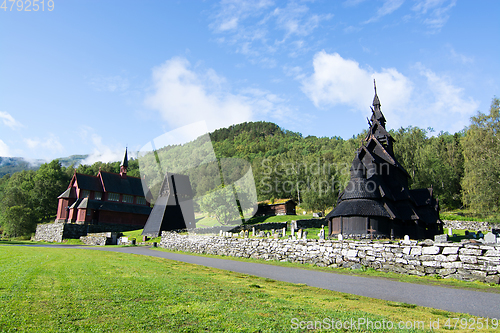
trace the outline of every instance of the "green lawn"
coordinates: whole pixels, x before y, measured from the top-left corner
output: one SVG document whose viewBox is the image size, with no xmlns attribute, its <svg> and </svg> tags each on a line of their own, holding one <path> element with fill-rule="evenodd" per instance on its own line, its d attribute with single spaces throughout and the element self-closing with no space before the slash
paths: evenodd
<svg viewBox="0 0 500 333">
<path fill-rule="evenodd" d="M 136 255 L 68 248 L 64 249 L 6 246 L 0 246 L 0 331 L 5 332 L 249 332 L 302 332 L 306 330 L 292 330 L 292 323 L 329 319 L 347 321 L 365 318 L 372 321 L 391 321 L 397 325 L 400 321 L 423 321 L 427 330 L 429 322 L 438 320 L 442 323 L 453 317 L 469 318 L 469 315 L 456 314 L 403 303 L 389 302 L 324 290 L 307 286 L 287 283 L 157 258 Z"/>
</svg>

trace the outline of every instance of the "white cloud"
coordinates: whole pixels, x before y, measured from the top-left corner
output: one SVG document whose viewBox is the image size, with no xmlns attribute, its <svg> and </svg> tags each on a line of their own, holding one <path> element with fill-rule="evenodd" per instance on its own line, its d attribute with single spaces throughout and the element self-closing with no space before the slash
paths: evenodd
<svg viewBox="0 0 500 333">
<path fill-rule="evenodd" d="M 220 77 L 212 69 L 205 73 L 197 73 L 189 69 L 190 65 L 185 58 L 174 58 L 153 69 L 154 92 L 146 98 L 145 102 L 148 107 L 158 110 L 167 123 L 172 126 L 182 126 L 197 121 L 204 120 L 210 130 L 250 120 L 253 112 L 252 107 L 244 96 L 232 94 L 221 88 L 221 84 L 226 80 Z"/>
<path fill-rule="evenodd" d="M 462 130 L 469 122 L 470 116 L 477 112 L 480 103 L 469 97 L 464 96 L 464 89 L 454 86 L 451 79 L 445 77 L 441 77 L 418 62 L 416 66 L 422 76 L 426 78 L 427 84 L 426 90 L 421 92 L 421 98 L 425 98 L 428 101 L 422 109 L 423 115 L 435 120 L 431 127 L 441 128 L 446 123 L 449 132 L 454 132 Z"/>
<path fill-rule="evenodd" d="M 450 52 L 451 58 L 463 64 L 470 64 L 474 62 L 474 58 L 466 56 L 462 54 L 456 52 L 454 48 L 449 45 L 448 46 Z"/>
<path fill-rule="evenodd" d="M 276 17 L 276 24 L 278 28 L 284 30 L 285 32 L 284 40 L 293 35 L 302 36 L 306 36 L 312 33 L 314 29 L 318 27 L 321 21 L 330 19 L 334 15 L 328 14 L 321 14 L 323 15 L 313 14 L 309 15 L 309 8 L 304 5 L 300 5 L 295 2 L 289 2 L 285 8 L 277 8 L 273 11 L 272 15 Z"/>
<path fill-rule="evenodd" d="M 3 157 L 12 157 L 9 147 L 0 139 L 0 156 Z"/>
<path fill-rule="evenodd" d="M 402 6 L 401 5 L 404 3 L 404 0 L 384 0 L 382 7 L 380 7 L 377 11 L 376 15 L 363 23 L 369 23 L 378 21 L 381 17 L 388 15 L 392 13 Z"/>
<path fill-rule="evenodd" d="M 314 73 L 302 80 L 302 89 L 317 107 L 323 108 L 341 106 L 346 106 L 352 110 L 368 114 L 373 96 L 373 77 L 377 82 L 377 91 L 382 103 L 382 107 L 390 128 L 406 127 L 410 125 L 417 126 L 424 128 L 431 127 L 437 128 L 452 132 L 460 131 L 468 123 L 469 117 L 475 113 L 480 103 L 470 98 L 465 97 L 463 89 L 453 85 L 450 79 L 438 75 L 421 64 L 415 66 L 419 75 L 412 80 L 393 68 L 376 71 L 370 68 L 362 68 L 357 61 L 342 58 L 338 53 L 329 54 L 323 51 L 316 54 L 313 61 Z M 423 84 L 417 86 L 413 80 L 423 81 Z"/>
<path fill-rule="evenodd" d="M 383 69 L 378 73 L 370 69 L 364 69 L 355 61 L 342 58 L 338 53 L 331 54 L 321 51 L 315 55 L 313 62 L 314 72 L 311 76 L 304 78 L 302 82 L 302 89 L 317 107 L 321 107 L 341 105 L 345 105 L 355 110 L 366 112 L 373 98 L 373 77 L 377 80 L 379 95 L 383 95 L 383 104 L 387 107 L 385 108 L 390 113 L 400 109 L 408 103 L 413 87 L 410 81 L 403 75 L 393 68 Z"/>
<path fill-rule="evenodd" d="M 273 59 L 261 61 L 263 54 L 274 54 L 278 52 L 282 52 L 292 57 L 296 56 L 301 49 L 307 48 L 308 43 L 304 39 L 317 29 L 322 21 L 329 20 L 333 15 L 326 13 L 311 13 L 309 7 L 296 1 L 290 1 L 283 7 L 276 6 L 273 1 L 226 0 L 217 5 L 214 13 L 211 18 L 212 22 L 208 25 L 214 33 L 225 35 L 215 40 L 235 48 L 237 52 L 245 55 L 258 64 L 269 67 L 269 63 L 275 63 Z"/>
<path fill-rule="evenodd" d="M 82 164 L 91 165 L 99 161 L 106 163 L 120 161 L 123 159 L 125 148 L 116 146 L 111 147 L 102 143 L 102 137 L 97 134 L 93 133 L 89 133 L 93 146 L 93 150 L 91 154 L 87 158 L 82 161 Z M 131 151 L 129 149 L 128 154 L 129 159 L 132 158 L 137 158 L 137 152 Z M 92 129 L 87 127 L 87 131 L 93 131 Z"/>
<path fill-rule="evenodd" d="M 152 93 L 144 99 L 147 107 L 159 111 L 163 119 L 172 127 L 178 127 L 199 121 L 205 121 L 209 131 L 258 118 L 264 115 L 277 119 L 282 119 L 284 114 L 289 114 L 293 113 L 288 106 L 285 99 L 277 95 L 255 87 L 248 87 L 240 89 L 235 93 L 231 92 L 227 79 L 219 75 L 212 69 L 204 70 L 192 69 L 190 63 L 184 58 L 176 57 L 167 61 L 162 65 L 153 69 L 153 81 L 154 87 Z"/>
<path fill-rule="evenodd" d="M 449 18 L 449 10 L 456 5 L 456 0 L 420 0 L 413 6 L 412 10 L 417 14 L 417 17 L 422 17 L 422 23 L 426 25 L 430 30 L 430 32 L 436 32 L 440 30 L 446 23 Z"/>
<path fill-rule="evenodd" d="M 64 147 L 60 142 L 58 137 L 51 133 L 46 138 L 40 139 L 38 137 L 34 138 L 25 138 L 24 141 L 28 148 L 38 150 L 43 149 L 49 151 L 53 153 L 59 153 L 64 151 Z"/>
<path fill-rule="evenodd" d="M 11 128 L 11 129 L 15 129 L 19 127 L 22 127 L 22 124 L 17 121 L 7 112 L 0 111 L 0 119 L 2 120 L 3 124 Z"/>
</svg>

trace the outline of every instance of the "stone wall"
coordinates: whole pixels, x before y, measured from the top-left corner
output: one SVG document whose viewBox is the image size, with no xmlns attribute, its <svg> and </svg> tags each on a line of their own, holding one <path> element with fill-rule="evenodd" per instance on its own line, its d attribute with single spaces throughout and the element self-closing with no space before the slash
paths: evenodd
<svg viewBox="0 0 500 333">
<path fill-rule="evenodd" d="M 500 245 L 490 244 L 458 243 L 435 243 L 429 239 L 423 242 L 414 241 L 395 243 L 387 242 L 358 241 L 304 240 L 257 238 L 244 238 L 213 236 L 189 235 L 181 235 L 163 231 L 160 246 L 167 249 L 199 253 L 240 257 L 306 263 L 323 266 L 361 268 L 363 266 L 380 270 L 421 276 L 428 275 L 438 275 L 444 278 L 454 278 L 464 280 L 477 280 L 485 282 L 498 284 L 500 279 Z"/>
<path fill-rule="evenodd" d="M 86 225 L 76 224 L 54 223 L 47 224 L 38 224 L 33 240 L 37 241 L 60 242 L 64 239 L 78 239 L 83 236 L 85 236 L 89 233 L 116 232 L 122 232 L 132 230 L 136 230 L 138 226 L 122 225 Z"/>
<path fill-rule="evenodd" d="M 465 230 L 486 232 L 491 231 L 492 228 L 496 229 L 500 229 L 500 224 L 494 224 L 487 222 L 468 221 L 448 220 L 443 220 L 444 228 L 450 228 L 454 230 Z"/>
<path fill-rule="evenodd" d="M 106 245 L 116 245 L 117 243 L 117 233 L 115 232 L 104 232 L 102 233 L 91 233 L 86 236 L 81 236 L 80 239 L 84 244 L 89 245 L 103 246 Z"/>
<path fill-rule="evenodd" d="M 243 230 L 247 230 L 251 231 L 254 226 L 256 231 L 265 231 L 267 230 L 287 228 L 287 230 L 290 230 L 290 221 L 288 222 L 272 222 L 249 225 L 225 226 L 219 226 L 204 228 L 189 229 L 181 230 L 176 231 L 187 231 L 191 233 L 200 234 L 214 234 L 218 235 L 220 231 L 237 233 Z M 322 225 L 327 226 L 326 220 L 322 219 L 305 219 L 301 220 L 296 220 L 297 228 L 320 228 Z"/>
<path fill-rule="evenodd" d="M 35 235 L 33 239 L 35 241 L 61 242 L 62 242 L 64 230 L 64 224 L 58 223 L 52 223 L 50 224 L 38 224 L 37 226 Z"/>
</svg>

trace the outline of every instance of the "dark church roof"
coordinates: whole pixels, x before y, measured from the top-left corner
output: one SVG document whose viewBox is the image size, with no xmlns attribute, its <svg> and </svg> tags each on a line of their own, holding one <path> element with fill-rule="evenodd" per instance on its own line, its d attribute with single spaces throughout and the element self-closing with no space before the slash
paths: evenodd
<svg viewBox="0 0 500 333">
<path fill-rule="evenodd" d="M 127 176 L 126 178 L 121 177 L 120 174 L 111 173 L 105 172 L 101 172 L 102 183 L 103 183 L 106 192 L 113 192 L 137 196 L 144 196 L 144 194 L 141 179 L 139 178 Z"/>
<path fill-rule="evenodd" d="M 141 180 L 140 178 L 132 177 L 128 176 L 124 178 L 119 174 L 112 173 L 108 172 L 100 171 L 98 176 L 95 176 L 75 173 L 75 175 L 78 188 L 85 190 L 101 192 L 110 192 L 138 196 L 144 196 L 144 193 Z M 60 196 L 66 195 L 67 190 Z"/>
</svg>

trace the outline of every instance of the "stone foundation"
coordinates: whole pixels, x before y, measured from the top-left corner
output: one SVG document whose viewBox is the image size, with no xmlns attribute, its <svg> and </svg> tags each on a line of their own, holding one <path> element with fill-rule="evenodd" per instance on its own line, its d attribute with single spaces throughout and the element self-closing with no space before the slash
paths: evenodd
<svg viewBox="0 0 500 333">
<path fill-rule="evenodd" d="M 36 233 L 33 240 L 37 241 L 58 242 L 62 242 L 63 239 L 77 239 L 90 233 L 114 232 L 116 233 L 138 229 L 138 226 L 122 225 L 86 225 L 74 224 L 58 223 L 41 224 L 37 225 Z"/>
<path fill-rule="evenodd" d="M 98 246 L 111 245 L 116 245 L 118 236 L 116 232 L 107 232 L 103 233 L 92 233 L 85 236 L 80 237 L 80 240 L 86 245 L 94 245 Z"/>
<path fill-rule="evenodd" d="M 458 243 L 435 243 L 429 239 L 423 242 L 411 241 L 404 243 L 361 241 L 303 240 L 260 238 L 244 238 L 213 236 L 187 235 L 180 235 L 169 232 L 162 232 L 160 247 L 168 249 L 197 253 L 293 262 L 314 264 L 318 266 L 345 267 L 361 268 L 363 266 L 380 270 L 420 276 L 429 275 L 437 275 L 443 278 L 454 278 L 462 280 L 477 280 L 490 283 L 500 283 L 500 245 L 488 244 Z"/>
</svg>

